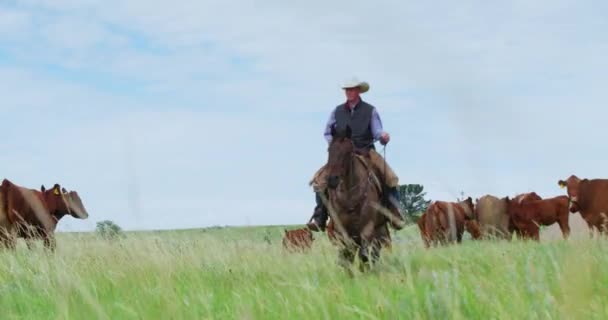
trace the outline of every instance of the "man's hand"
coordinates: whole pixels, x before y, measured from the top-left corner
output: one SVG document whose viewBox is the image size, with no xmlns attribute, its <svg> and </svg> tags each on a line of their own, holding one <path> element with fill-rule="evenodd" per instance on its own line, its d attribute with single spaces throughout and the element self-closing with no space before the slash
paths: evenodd
<svg viewBox="0 0 608 320">
<path fill-rule="evenodd" d="M 380 139 L 380 143 L 383 145 L 387 145 L 390 140 L 390 135 L 386 132 L 385 132 L 381 135 Z"/>
</svg>

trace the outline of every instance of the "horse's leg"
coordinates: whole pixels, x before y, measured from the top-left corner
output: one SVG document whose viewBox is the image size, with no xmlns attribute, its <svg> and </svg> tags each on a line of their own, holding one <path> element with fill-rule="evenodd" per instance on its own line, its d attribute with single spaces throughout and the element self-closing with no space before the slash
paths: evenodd
<svg viewBox="0 0 608 320">
<path fill-rule="evenodd" d="M 30 236 L 26 236 L 24 239 L 26 243 L 28 250 L 32 250 L 33 248 L 35 239 Z"/>
<path fill-rule="evenodd" d="M 369 270 L 370 269 L 369 262 L 370 262 L 369 255 L 369 246 L 367 242 L 363 242 L 359 247 L 358 249 L 359 263 L 359 268 L 361 272 L 365 272 Z"/>
<path fill-rule="evenodd" d="M 10 227 L 6 228 L 7 227 L 3 227 L 1 228 L 0 229 L 0 243 L 4 248 L 8 249 L 13 250 L 16 248 L 14 235 L 12 234 L 11 229 Z"/>
<path fill-rule="evenodd" d="M 43 234 L 44 246 L 52 252 L 54 252 L 56 248 L 56 241 L 53 233 L 51 232 L 44 232 Z"/>
<path fill-rule="evenodd" d="M 376 265 L 380 258 L 380 253 L 382 249 L 382 242 L 377 240 L 375 240 L 372 244 L 371 253 L 372 265 Z"/>
<path fill-rule="evenodd" d="M 355 251 L 353 250 L 351 245 L 343 245 L 338 254 L 338 263 L 341 267 L 345 268 L 347 272 L 351 278 L 353 276 L 352 269 L 351 269 L 354 262 L 355 256 Z"/>
</svg>

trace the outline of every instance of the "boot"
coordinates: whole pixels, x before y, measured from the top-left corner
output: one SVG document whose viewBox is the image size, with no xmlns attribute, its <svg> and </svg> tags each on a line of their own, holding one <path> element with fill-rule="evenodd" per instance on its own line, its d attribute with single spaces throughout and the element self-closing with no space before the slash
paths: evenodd
<svg viewBox="0 0 608 320">
<path fill-rule="evenodd" d="M 391 188 L 387 188 L 386 198 L 386 203 L 387 209 L 392 213 L 391 226 L 396 230 L 401 230 L 405 225 L 405 221 L 401 212 L 400 207 L 401 209 L 400 200 L 400 195 L 399 191 L 397 187 L 393 187 Z"/>
<path fill-rule="evenodd" d="M 310 220 L 307 224 L 307 226 L 311 231 L 318 232 L 318 231 L 325 232 L 326 225 L 328 218 L 328 212 L 319 194 L 316 192 L 316 206 L 313 215 Z"/>
</svg>

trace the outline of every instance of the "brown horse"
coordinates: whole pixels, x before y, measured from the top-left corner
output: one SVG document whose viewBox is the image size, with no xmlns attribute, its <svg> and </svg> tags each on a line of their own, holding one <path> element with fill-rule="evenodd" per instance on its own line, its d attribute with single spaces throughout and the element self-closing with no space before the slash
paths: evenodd
<svg viewBox="0 0 608 320">
<path fill-rule="evenodd" d="M 352 130 L 348 127 L 341 133 L 332 128 L 333 139 L 329 147 L 327 167 L 328 173 L 328 210 L 333 221 L 341 247 L 339 254 L 339 262 L 350 271 L 350 267 L 353 263 L 357 254 L 359 258 L 361 271 L 366 270 L 379 259 L 382 246 L 382 237 L 388 220 L 379 204 L 381 200 L 381 188 L 374 178 L 373 171 L 364 156 L 360 156 L 355 148 L 351 139 Z"/>
</svg>

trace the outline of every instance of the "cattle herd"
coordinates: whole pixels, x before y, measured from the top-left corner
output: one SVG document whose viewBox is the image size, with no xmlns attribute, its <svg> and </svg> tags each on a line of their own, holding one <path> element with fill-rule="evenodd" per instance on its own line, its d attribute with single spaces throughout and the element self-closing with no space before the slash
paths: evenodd
<svg viewBox="0 0 608 320">
<path fill-rule="evenodd" d="M 80 219 L 88 219 L 88 213 L 76 191 L 68 191 L 56 183 L 51 189 L 47 189 L 43 186 L 38 190 L 26 188 L 15 184 L 5 178 L 0 186 L 0 244 L 6 248 L 14 249 L 16 238 L 25 238 L 28 248 L 31 248 L 32 241 L 38 239 L 43 240 L 46 248 L 54 250 L 55 246 L 54 232 L 60 219 L 67 215 Z"/>
<path fill-rule="evenodd" d="M 496 238 L 511 239 L 514 234 L 524 239 L 539 240 L 540 227 L 558 223 L 564 238 L 570 235 L 569 213 L 579 213 L 586 222 L 590 230 L 606 234 L 608 219 L 608 179 L 581 179 L 573 174 L 565 180 L 558 180 L 559 187 L 566 189 L 566 194 L 544 199 L 534 192 L 525 193 L 512 197 L 499 198 L 488 194 L 473 202 L 471 197 L 458 202 L 434 201 L 417 221 L 422 239 L 426 248 L 440 244 L 461 242 L 465 230 L 470 233 L 473 239 Z M 55 249 L 54 232 L 60 219 L 67 215 L 81 219 L 88 219 L 88 213 L 76 191 L 67 191 L 57 183 L 49 190 L 43 186 L 38 190 L 21 187 L 4 178 L 0 187 L 0 245 L 14 249 L 16 237 L 24 238 L 29 248 L 32 240 L 41 239 L 47 248 Z M 309 229 L 284 230 L 283 246 L 291 250 L 310 249 L 314 239 L 310 230 Z M 334 245 L 339 245 L 331 219 L 327 228 L 328 237 Z M 387 238 L 381 239 L 383 247 L 391 249 L 390 232 Z"/>
<path fill-rule="evenodd" d="M 581 179 L 573 174 L 565 180 L 558 180 L 558 186 L 566 189 L 566 194 L 543 199 L 535 192 L 523 193 L 512 198 L 508 197 L 499 198 L 492 195 L 485 195 L 474 202 L 471 197 L 458 202 L 434 201 L 430 205 L 417 222 L 421 237 L 426 248 L 449 243 L 460 243 L 466 230 L 474 239 L 511 239 L 515 235 L 521 238 L 539 241 L 540 227 L 558 224 L 565 239 L 570 235 L 569 214 L 579 213 L 588 225 L 590 231 L 597 231 L 604 235 L 608 230 L 608 179 Z M 282 244 L 291 250 L 310 249 L 313 241 L 312 233 L 306 228 L 286 231 Z M 338 244 L 331 220 L 327 228 L 327 235 L 334 245 Z M 384 245 L 390 249 L 391 237 L 384 240 Z"/>
</svg>

